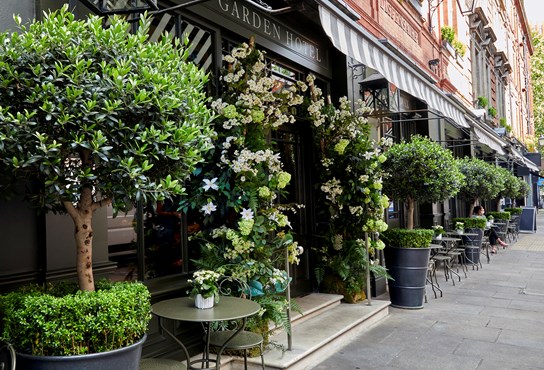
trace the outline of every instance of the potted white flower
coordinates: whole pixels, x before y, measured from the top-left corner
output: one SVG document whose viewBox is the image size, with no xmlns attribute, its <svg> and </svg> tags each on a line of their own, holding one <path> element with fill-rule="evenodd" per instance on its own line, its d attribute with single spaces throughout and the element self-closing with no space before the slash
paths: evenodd
<svg viewBox="0 0 544 370">
<path fill-rule="evenodd" d="M 433 225 L 432 228 L 434 232 L 434 238 L 438 240 L 440 240 L 442 239 L 442 235 L 445 233 L 444 229 L 442 225 Z"/>
<path fill-rule="evenodd" d="M 463 234 L 464 232 L 464 223 L 462 222 L 456 222 L 455 225 L 455 229 L 457 234 Z"/>
<path fill-rule="evenodd" d="M 195 307 L 202 309 L 212 308 L 219 297 L 219 293 L 218 280 L 221 275 L 215 271 L 207 270 L 199 270 L 193 273 L 193 279 L 188 281 L 192 287 L 190 294 L 195 300 Z"/>
</svg>

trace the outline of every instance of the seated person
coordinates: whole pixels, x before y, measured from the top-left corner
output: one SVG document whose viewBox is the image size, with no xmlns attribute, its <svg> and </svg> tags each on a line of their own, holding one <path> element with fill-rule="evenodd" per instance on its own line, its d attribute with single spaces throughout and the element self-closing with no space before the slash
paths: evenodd
<svg viewBox="0 0 544 370">
<path fill-rule="evenodd" d="M 493 227 L 491 227 L 488 232 L 489 241 L 492 248 L 491 253 L 497 253 L 496 245 L 499 244 L 504 248 L 505 248 L 509 245 L 508 244 L 501 240 L 496 231 Z M 485 218 L 485 214 L 484 216 L 485 211 L 484 207 L 480 205 L 474 207 L 472 217 L 477 218 Z"/>
</svg>

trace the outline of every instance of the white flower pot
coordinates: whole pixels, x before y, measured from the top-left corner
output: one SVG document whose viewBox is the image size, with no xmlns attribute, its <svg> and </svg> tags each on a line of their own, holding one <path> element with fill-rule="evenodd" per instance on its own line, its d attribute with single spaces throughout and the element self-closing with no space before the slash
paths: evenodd
<svg viewBox="0 0 544 370">
<path fill-rule="evenodd" d="M 195 307 L 201 309 L 208 309 L 213 307 L 215 302 L 215 298 L 216 297 L 212 296 L 208 298 L 204 298 L 201 294 L 198 294 L 195 298 Z"/>
<path fill-rule="evenodd" d="M 435 240 L 442 240 L 442 234 L 439 234 L 435 236 Z"/>
<path fill-rule="evenodd" d="M 457 234 L 461 235 L 465 232 L 463 230 L 456 230 Z"/>
</svg>

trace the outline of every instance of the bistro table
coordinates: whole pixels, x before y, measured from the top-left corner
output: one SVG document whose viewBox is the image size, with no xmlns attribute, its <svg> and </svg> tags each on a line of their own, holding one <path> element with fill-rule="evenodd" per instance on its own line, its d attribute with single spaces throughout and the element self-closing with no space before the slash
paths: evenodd
<svg viewBox="0 0 544 370">
<path fill-rule="evenodd" d="M 218 370 L 220 367 L 220 358 L 223 351 L 226 346 L 238 333 L 244 329 L 247 318 L 258 313 L 261 307 L 257 302 L 242 298 L 225 296 L 221 296 L 218 303 L 215 304 L 213 308 L 205 309 L 199 309 L 194 306 L 194 299 L 187 297 L 170 299 L 161 301 L 152 305 L 152 313 L 158 317 L 160 328 L 176 342 L 180 345 L 187 359 L 188 369 L 210 369 L 210 363 L 215 363 L 214 369 Z M 169 319 L 178 321 L 197 322 L 202 323 L 205 329 L 206 337 L 203 359 L 199 359 L 191 361 L 189 354 L 186 348 L 180 340 L 164 326 L 163 319 Z M 221 321 L 230 321 L 232 320 L 242 320 L 242 323 L 236 331 L 225 343 L 218 352 L 215 359 L 210 359 L 210 343 L 211 323 Z M 195 367 L 196 363 L 201 366 Z"/>
</svg>

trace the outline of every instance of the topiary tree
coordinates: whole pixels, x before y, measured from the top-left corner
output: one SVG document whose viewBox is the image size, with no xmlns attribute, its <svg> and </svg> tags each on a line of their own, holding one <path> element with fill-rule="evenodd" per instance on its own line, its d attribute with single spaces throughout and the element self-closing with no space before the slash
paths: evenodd
<svg viewBox="0 0 544 370">
<path fill-rule="evenodd" d="M 465 177 L 465 182 L 459 192 L 459 197 L 469 202 L 469 217 L 472 217 L 472 210 L 479 200 L 488 200 L 495 199 L 499 193 L 503 190 L 504 184 L 502 180 L 501 175 L 497 167 L 477 158 L 470 158 L 466 157 L 458 161 L 459 168 Z"/>
<path fill-rule="evenodd" d="M 515 196 L 516 199 L 520 198 L 524 198 L 529 195 L 530 189 L 530 185 L 525 181 L 521 178 L 518 178 L 519 190 L 517 194 Z"/>
<path fill-rule="evenodd" d="M 501 180 L 503 185 L 502 189 L 498 192 L 496 203 L 497 201 L 497 210 L 501 210 L 500 199 L 506 197 L 515 199 L 518 194 L 519 194 L 520 190 L 520 184 L 518 178 L 509 171 L 503 168 L 498 167 L 497 169 Z"/>
<path fill-rule="evenodd" d="M 451 151 L 445 149 L 428 138 L 415 135 L 410 142 L 403 142 L 393 145 L 386 154 L 387 160 L 384 164 L 384 169 L 388 174 L 388 179 L 384 183 L 384 193 L 393 199 L 406 202 L 407 210 L 407 228 L 412 229 L 414 224 L 413 217 L 416 202 L 437 202 L 456 195 L 463 182 L 464 178 L 457 165 Z"/>
<path fill-rule="evenodd" d="M 194 65 L 187 62 L 188 52 L 178 41 L 165 37 L 157 42 L 148 42 L 149 19 L 143 18 L 136 34 L 130 34 L 131 26 L 120 18 L 112 18 L 110 26 L 103 29 L 103 19 L 95 16 L 79 21 L 65 8 L 46 15 L 43 21 L 24 26 L 18 21 L 20 33 L 0 34 L 0 170 L 3 175 L 2 194 L 19 179 L 31 179 L 37 186 L 26 188 L 26 195 L 34 205 L 46 211 L 66 211 L 74 222 L 77 253 L 77 271 L 80 289 L 92 291 L 94 287 L 92 264 L 93 229 L 92 222 L 94 211 L 111 203 L 115 210 L 126 210 L 135 201 L 157 201 L 183 192 L 182 181 L 189 175 L 209 145 L 211 115 L 207 108 L 203 88 L 207 80 L 205 73 Z"/>
</svg>

